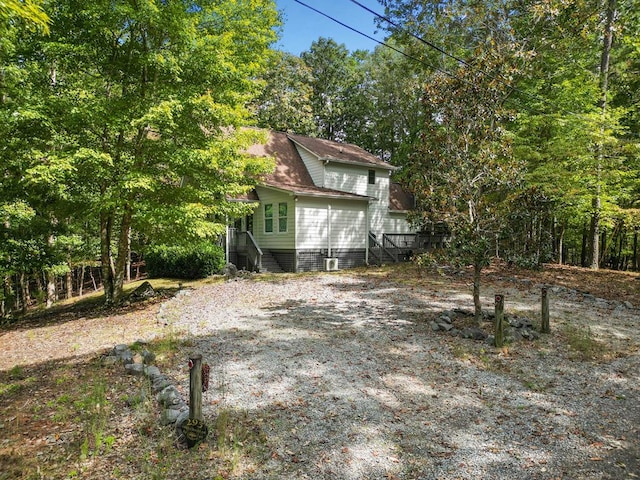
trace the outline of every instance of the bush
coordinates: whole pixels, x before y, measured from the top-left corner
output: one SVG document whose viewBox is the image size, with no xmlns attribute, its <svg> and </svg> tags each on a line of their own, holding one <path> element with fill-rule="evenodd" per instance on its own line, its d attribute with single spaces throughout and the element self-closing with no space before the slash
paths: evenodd
<svg viewBox="0 0 640 480">
<path fill-rule="evenodd" d="M 154 278 L 163 277 L 188 279 L 204 278 L 213 274 L 220 273 L 225 264 L 224 250 L 220 246 L 205 242 L 188 246 L 172 246 L 162 245 L 153 247 L 146 255 L 146 265 L 149 277 Z"/>
</svg>

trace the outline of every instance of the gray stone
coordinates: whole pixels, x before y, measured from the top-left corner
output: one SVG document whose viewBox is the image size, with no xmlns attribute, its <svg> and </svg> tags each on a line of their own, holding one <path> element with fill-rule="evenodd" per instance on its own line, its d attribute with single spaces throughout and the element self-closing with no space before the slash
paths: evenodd
<svg viewBox="0 0 640 480">
<path fill-rule="evenodd" d="M 443 322 L 442 323 L 438 323 L 440 329 L 448 332 L 454 328 L 452 324 Z"/>
<path fill-rule="evenodd" d="M 125 371 L 129 374 L 137 376 L 142 376 L 144 373 L 144 366 L 141 364 L 130 363 L 125 365 Z"/>
<path fill-rule="evenodd" d="M 435 321 L 431 321 L 433 322 L 430 322 L 431 329 L 434 331 L 438 331 L 440 330 L 440 326 Z"/>
<path fill-rule="evenodd" d="M 450 330 L 449 330 L 448 334 L 451 336 L 458 336 L 460 334 L 460 330 L 454 328 Z"/>
<path fill-rule="evenodd" d="M 152 392 L 155 394 L 159 393 L 167 387 L 171 385 L 171 381 L 165 376 L 164 375 L 160 375 L 155 377 L 152 379 Z"/>
<path fill-rule="evenodd" d="M 159 368 L 155 366 L 145 366 L 144 369 L 144 373 L 152 382 L 155 377 L 157 377 L 161 375 Z"/>
<path fill-rule="evenodd" d="M 624 301 L 623 304 L 627 309 L 632 309 L 634 308 L 633 304 L 629 301 Z"/>
<path fill-rule="evenodd" d="M 481 329 L 477 328 L 466 328 L 468 329 L 464 329 L 461 333 L 462 338 L 469 338 L 475 340 L 485 340 L 487 336 Z"/>
<path fill-rule="evenodd" d="M 151 364 L 155 361 L 156 357 L 155 354 L 146 349 L 144 349 L 142 353 L 143 363 L 147 364 L 147 365 Z"/>
<path fill-rule="evenodd" d="M 495 346 L 495 337 L 492 335 L 488 335 L 486 339 L 485 338 L 485 343 L 490 346 Z"/>
<path fill-rule="evenodd" d="M 132 292 L 129 299 L 136 300 L 141 300 L 155 297 L 156 293 L 149 281 L 145 281 Z"/>
<path fill-rule="evenodd" d="M 443 322 L 451 325 L 452 321 L 451 317 L 445 314 L 442 314 L 438 319 L 439 323 Z"/>
<path fill-rule="evenodd" d="M 180 394 L 174 385 L 170 385 L 165 387 L 161 392 L 157 394 L 157 399 L 160 404 L 165 407 L 169 407 L 173 405 L 178 405 L 184 402 Z"/>
<path fill-rule="evenodd" d="M 164 409 L 161 413 L 160 421 L 161 425 L 165 426 L 175 424 L 178 418 L 180 417 L 181 413 L 179 410 L 169 409 Z"/>
<path fill-rule="evenodd" d="M 127 350 L 127 351 L 118 356 L 119 360 L 126 366 L 134 363 L 134 353 L 129 350 Z"/>
<path fill-rule="evenodd" d="M 119 356 L 120 355 L 126 351 L 130 350 L 129 349 L 128 345 L 124 344 L 117 344 L 112 350 L 111 355 Z"/>
<path fill-rule="evenodd" d="M 233 279 L 237 277 L 238 275 L 238 270 L 236 266 L 232 263 L 227 263 L 223 268 L 222 272 L 224 276 L 228 279 Z"/>
<path fill-rule="evenodd" d="M 509 319 L 509 325 L 515 328 L 532 328 L 533 324 L 532 324 L 531 320 L 530 320 L 526 318 L 511 318 L 513 319 Z"/>
</svg>

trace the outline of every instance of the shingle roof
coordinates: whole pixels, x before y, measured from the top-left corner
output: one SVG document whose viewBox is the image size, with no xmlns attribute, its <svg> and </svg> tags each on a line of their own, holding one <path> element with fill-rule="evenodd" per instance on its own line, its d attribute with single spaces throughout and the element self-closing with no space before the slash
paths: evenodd
<svg viewBox="0 0 640 480">
<path fill-rule="evenodd" d="M 294 144 L 286 133 L 269 131 L 267 143 L 254 145 L 248 149 L 248 153 L 257 156 L 271 156 L 276 158 L 276 166 L 274 172 L 264 178 L 261 184 L 266 187 L 275 188 L 300 195 L 317 196 L 361 200 L 368 200 L 369 197 L 341 191 L 318 187 L 314 183 Z"/>
<path fill-rule="evenodd" d="M 333 161 L 341 163 L 349 163 L 393 170 L 397 168 L 355 145 L 346 143 L 341 143 L 322 139 L 290 134 L 287 136 L 293 141 L 314 154 L 323 160 Z"/>
<path fill-rule="evenodd" d="M 257 156 L 269 156 L 277 158 L 274 172 L 266 177 L 260 182 L 264 187 L 282 190 L 298 195 L 336 198 L 356 200 L 369 200 L 371 197 L 316 186 L 296 148 L 294 142 L 324 160 L 389 169 L 395 168 L 359 147 L 354 145 L 334 142 L 326 140 L 279 132 L 269 131 L 266 143 L 252 145 L 246 153 Z M 389 209 L 395 211 L 406 211 L 413 208 L 413 199 L 411 195 L 403 191 L 398 184 L 391 183 L 390 190 Z M 250 201 L 259 200 L 255 191 L 239 200 Z"/>
<path fill-rule="evenodd" d="M 389 209 L 395 211 L 406 211 L 410 210 L 414 208 L 414 199 L 413 195 L 402 189 L 402 187 L 398 183 L 390 182 Z"/>
</svg>

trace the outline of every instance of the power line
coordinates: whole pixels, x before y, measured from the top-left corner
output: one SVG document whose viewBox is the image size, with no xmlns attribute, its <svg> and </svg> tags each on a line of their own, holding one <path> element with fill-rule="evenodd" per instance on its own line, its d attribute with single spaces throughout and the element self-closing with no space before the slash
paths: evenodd
<svg viewBox="0 0 640 480">
<path fill-rule="evenodd" d="M 473 66 L 464 60 L 449 53 L 440 47 L 429 41 L 409 31 L 409 35 L 426 45 L 444 55 L 466 66 L 473 68 Z M 356 0 L 349 0 L 356 5 L 388 23 L 393 26 L 401 30 L 403 30 L 402 26 L 393 21 L 387 17 L 382 15 L 378 13 Z"/>
<path fill-rule="evenodd" d="M 524 91 L 513 86 L 509 83 L 501 76 L 497 77 L 480 69 L 466 61 L 449 53 L 440 47 L 410 32 L 407 32 L 413 37 L 431 48 L 480 73 L 503 84 L 509 90 L 553 107 L 556 111 L 560 111 L 572 115 L 577 115 L 576 113 L 568 111 L 563 108 L 558 106 L 547 99 Z M 396 52 L 411 60 L 431 68 L 443 74 L 473 86 L 474 83 L 439 67 L 415 57 L 385 42 L 379 40 L 361 31 L 342 22 L 334 17 L 319 10 L 307 4 L 300 0 L 293 0 L 297 3 L 334 22 L 352 31 Z M 388 18 L 363 5 L 358 0 L 350 0 L 351 2 L 364 9 L 375 16 L 402 30 L 402 26 L 394 22 Z"/>
<path fill-rule="evenodd" d="M 334 22 L 360 35 L 392 50 L 414 61 L 436 70 L 451 77 L 456 78 L 453 74 L 434 65 L 412 56 L 401 50 L 383 41 L 381 41 L 355 28 L 350 26 L 331 16 L 299 0 L 293 0 L 297 3 Z"/>
<path fill-rule="evenodd" d="M 406 31 L 409 35 L 427 46 L 467 67 L 477 71 L 486 76 L 501 83 L 506 87 L 515 93 L 519 93 L 531 99 L 541 101 L 557 108 L 558 107 L 545 98 L 523 91 L 518 88 L 513 86 L 500 74 L 495 75 L 482 70 L 473 65 L 461 58 L 451 54 L 442 48 L 427 40 L 409 31 Z M 403 27 L 389 18 L 378 13 L 356 0 L 349 0 L 354 4 L 372 14 L 378 18 L 383 20 L 396 28 L 404 31 Z M 565 109 L 560 108 L 561 111 L 565 111 L 565 113 L 571 113 L 564 110 Z"/>
</svg>

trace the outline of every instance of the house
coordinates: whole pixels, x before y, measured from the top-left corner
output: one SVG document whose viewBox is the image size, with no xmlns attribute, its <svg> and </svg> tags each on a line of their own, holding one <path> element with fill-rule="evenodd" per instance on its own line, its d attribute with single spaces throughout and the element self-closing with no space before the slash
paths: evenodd
<svg viewBox="0 0 640 480">
<path fill-rule="evenodd" d="M 407 220 L 407 212 L 413 205 L 412 197 L 391 181 L 391 174 L 397 168 L 354 145 L 278 132 L 269 132 L 267 143 L 250 147 L 249 153 L 258 156 L 268 155 L 276 159 L 276 170 L 264 179 L 244 201 L 256 202 L 256 208 L 251 216 L 237 220 L 228 237 L 229 260 L 242 269 L 296 272 L 345 268 L 398 261 L 408 253 L 416 235 Z"/>
</svg>

